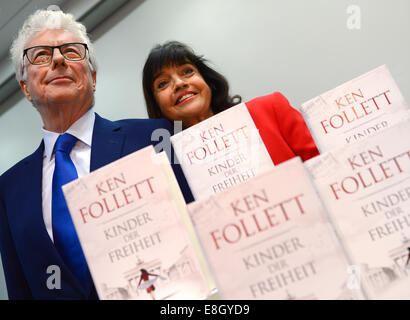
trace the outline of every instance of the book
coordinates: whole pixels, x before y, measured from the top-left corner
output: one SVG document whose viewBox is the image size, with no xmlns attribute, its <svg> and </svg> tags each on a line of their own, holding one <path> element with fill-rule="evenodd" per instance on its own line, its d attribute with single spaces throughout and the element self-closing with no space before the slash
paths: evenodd
<svg viewBox="0 0 410 320">
<path fill-rule="evenodd" d="M 156 155 L 159 162 L 160 163 L 169 185 L 171 193 L 172 193 L 176 204 L 180 213 L 185 229 L 188 233 L 189 238 L 198 259 L 199 263 L 202 268 L 206 280 L 209 288 L 210 288 L 210 292 L 207 299 L 214 300 L 220 298 L 218 293 L 216 287 L 214 280 L 210 272 L 209 267 L 197 237 L 188 212 L 186 203 L 182 193 L 180 189 L 176 178 L 167 156 L 165 152 L 161 152 Z"/>
<path fill-rule="evenodd" d="M 365 139 L 325 153 L 309 160 L 305 164 L 326 207 L 332 222 L 344 245 L 352 262 L 360 276 L 361 282 L 369 299 L 410 299 L 410 273 L 410 121 L 406 120 Z"/>
<path fill-rule="evenodd" d="M 351 269 L 342 247 L 334 232 L 319 198 L 301 159 L 297 157 L 280 164 L 268 172 L 212 196 L 188 204 L 188 210 L 215 279 L 220 296 L 224 299 L 345 299 L 363 299 L 363 294 L 356 275 Z"/>
<path fill-rule="evenodd" d="M 211 293 L 212 281 L 206 270 L 206 263 L 200 258 L 187 228 L 190 218 L 184 218 L 184 200 L 173 173 L 165 154 L 156 154 L 152 145 L 133 153 L 95 171 L 64 186 L 63 190 L 71 216 L 100 299 L 104 300 L 117 299 L 206 299 Z"/>
<path fill-rule="evenodd" d="M 383 65 L 358 77 L 303 103 L 300 110 L 319 150 L 322 153 L 362 139 L 385 129 L 410 116 L 410 112 L 405 100 L 386 65 Z"/>
<path fill-rule="evenodd" d="M 180 163 L 188 183 L 195 199 L 200 199 L 222 191 L 247 180 L 274 167 L 273 163 L 245 104 L 241 103 L 209 118 L 172 136 L 171 141 L 174 147 L 176 156 Z"/>
</svg>

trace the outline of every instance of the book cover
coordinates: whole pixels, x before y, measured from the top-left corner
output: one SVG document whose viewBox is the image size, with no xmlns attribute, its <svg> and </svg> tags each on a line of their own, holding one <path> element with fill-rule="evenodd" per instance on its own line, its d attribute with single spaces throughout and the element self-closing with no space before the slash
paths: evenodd
<svg viewBox="0 0 410 320">
<path fill-rule="evenodd" d="M 395 124 L 405 118 L 409 118 L 409 109 L 386 64 L 373 70 L 303 103 L 300 110 L 307 124 L 319 150 L 322 153 L 341 146 L 358 141 L 373 134 L 377 133 Z"/>
<path fill-rule="evenodd" d="M 164 170 L 163 157 L 157 155 L 151 145 L 114 162 L 64 186 L 63 191 L 100 299 L 104 300 L 115 299 L 203 299 L 208 297 L 210 289 L 199 260 L 192 245 L 174 194 L 178 194 L 179 199 L 183 198 L 174 182 L 170 184 Z"/>
<path fill-rule="evenodd" d="M 352 299 L 362 299 L 362 292 L 355 274 L 350 268 L 344 252 L 327 218 L 324 210 L 300 158 L 294 158 L 277 166 L 268 172 L 218 194 L 200 200 L 187 205 L 190 215 L 214 276 L 221 297 L 225 299 Z"/>
<path fill-rule="evenodd" d="M 165 152 L 161 152 L 156 155 L 160 163 L 175 201 L 181 216 L 185 228 L 188 233 L 191 243 L 195 251 L 196 255 L 204 273 L 204 275 L 210 289 L 210 294 L 208 299 L 220 299 L 219 295 L 217 291 L 215 283 L 210 271 L 209 267 L 203 252 L 191 221 L 184 198 L 180 189 L 176 178 L 171 166 L 168 158 Z"/>
<path fill-rule="evenodd" d="M 370 299 L 410 299 L 410 136 L 410 121 L 407 120 L 363 140 L 323 154 L 305 162 L 331 218 L 342 240 L 352 262 L 360 274 L 362 284 Z"/>
<path fill-rule="evenodd" d="M 247 180 L 274 167 L 273 163 L 247 109 L 246 105 L 243 103 L 230 108 L 172 136 L 171 140 L 177 157 L 181 165 L 195 199 L 200 199 L 222 191 Z"/>
</svg>

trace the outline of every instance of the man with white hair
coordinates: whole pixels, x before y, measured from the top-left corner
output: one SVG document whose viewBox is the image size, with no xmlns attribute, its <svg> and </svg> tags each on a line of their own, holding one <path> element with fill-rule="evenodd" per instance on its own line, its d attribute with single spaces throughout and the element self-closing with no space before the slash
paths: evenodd
<svg viewBox="0 0 410 320">
<path fill-rule="evenodd" d="M 62 185 L 152 143 L 151 134 L 155 129 L 162 128 L 171 129 L 168 120 L 131 119 L 112 122 L 102 118 L 93 112 L 97 67 L 92 45 L 82 24 L 76 22 L 72 15 L 60 11 L 38 10 L 26 20 L 10 50 L 18 81 L 25 96 L 39 112 L 43 122 L 43 139 L 38 149 L 32 154 L 15 165 L 0 177 L 0 247 L 8 292 L 10 299 L 98 299 L 97 295 L 61 190 Z M 188 202 L 193 199 L 179 166 L 173 166 L 185 198 Z"/>
</svg>

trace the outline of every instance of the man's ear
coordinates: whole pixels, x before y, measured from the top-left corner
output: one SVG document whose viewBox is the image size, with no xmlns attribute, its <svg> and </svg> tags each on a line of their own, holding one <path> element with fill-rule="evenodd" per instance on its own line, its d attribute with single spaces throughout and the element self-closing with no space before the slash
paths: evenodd
<svg viewBox="0 0 410 320">
<path fill-rule="evenodd" d="M 93 90 L 95 93 L 96 89 L 96 71 L 94 71 L 92 72 L 93 86 Z"/>
<path fill-rule="evenodd" d="M 32 101 L 32 99 L 30 94 L 28 90 L 28 87 L 25 81 L 21 80 L 20 81 L 20 85 L 21 89 L 26 97 L 31 103 Z"/>
</svg>

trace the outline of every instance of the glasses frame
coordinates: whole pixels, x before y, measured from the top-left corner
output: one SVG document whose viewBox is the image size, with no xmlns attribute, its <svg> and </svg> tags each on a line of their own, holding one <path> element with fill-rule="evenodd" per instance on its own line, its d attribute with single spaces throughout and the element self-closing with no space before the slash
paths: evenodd
<svg viewBox="0 0 410 320">
<path fill-rule="evenodd" d="M 50 64 L 53 59 L 54 52 L 55 48 L 59 48 L 60 53 L 64 58 L 65 60 L 70 61 L 80 61 L 84 60 L 87 55 L 88 50 L 89 52 L 88 46 L 86 43 L 76 42 L 73 42 L 69 43 L 65 43 L 57 46 L 53 46 L 43 45 L 35 46 L 24 49 L 23 54 L 23 60 L 24 62 L 24 57 L 27 57 L 27 60 L 33 65 L 45 65 Z M 50 60 L 49 61 L 44 63 L 36 64 L 30 61 L 29 57 L 28 59 L 27 51 L 34 48 L 41 48 L 39 47 L 52 48 Z M 73 45 L 74 44 L 80 44 L 84 46 L 85 48 L 85 53 L 83 58 L 79 59 L 67 59 L 61 50 L 62 47 L 69 45 Z"/>
</svg>

